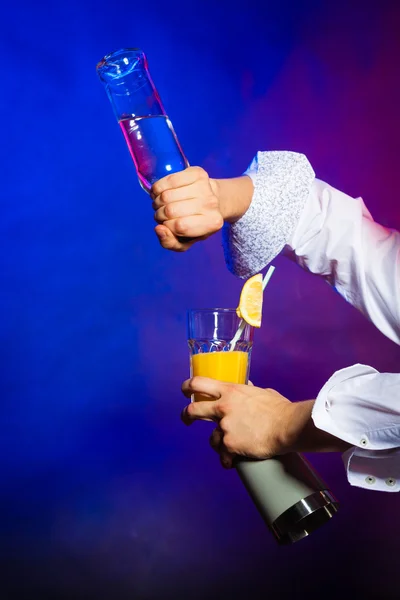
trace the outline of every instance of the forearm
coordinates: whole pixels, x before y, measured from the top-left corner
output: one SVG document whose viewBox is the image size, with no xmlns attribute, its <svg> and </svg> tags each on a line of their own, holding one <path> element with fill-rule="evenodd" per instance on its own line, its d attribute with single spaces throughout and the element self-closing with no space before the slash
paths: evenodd
<svg viewBox="0 0 400 600">
<path fill-rule="evenodd" d="M 240 177 L 228 179 L 212 179 L 211 183 L 215 195 L 219 201 L 220 211 L 225 222 L 233 223 L 240 219 L 245 214 L 249 207 L 253 196 L 253 183 L 250 177 L 245 175 Z"/>
<path fill-rule="evenodd" d="M 292 403 L 290 407 L 288 428 L 287 433 L 287 443 L 288 451 L 293 452 L 345 452 L 350 446 L 350 444 L 316 427 L 312 418 L 312 412 L 315 400 Z"/>
</svg>

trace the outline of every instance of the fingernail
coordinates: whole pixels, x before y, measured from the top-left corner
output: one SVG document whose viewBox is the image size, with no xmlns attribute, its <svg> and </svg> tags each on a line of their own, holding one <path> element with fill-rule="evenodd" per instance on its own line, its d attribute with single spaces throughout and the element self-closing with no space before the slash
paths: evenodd
<svg viewBox="0 0 400 600">
<path fill-rule="evenodd" d="M 163 239 L 167 237 L 167 235 L 165 231 L 161 231 L 157 232 L 158 237 L 161 239 Z"/>
</svg>

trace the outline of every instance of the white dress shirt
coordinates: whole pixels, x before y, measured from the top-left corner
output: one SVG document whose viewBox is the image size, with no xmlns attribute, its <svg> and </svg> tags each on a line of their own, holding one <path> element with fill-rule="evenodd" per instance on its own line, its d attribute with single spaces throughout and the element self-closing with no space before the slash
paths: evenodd
<svg viewBox="0 0 400 600">
<path fill-rule="evenodd" d="M 243 217 L 233 225 L 226 225 L 224 229 L 224 247 L 228 268 L 238 276 L 246 278 L 260 271 L 282 251 L 304 269 L 322 277 L 350 303 L 364 313 L 382 333 L 400 345 L 400 233 L 383 227 L 373 221 L 361 198 L 354 199 L 318 180 L 304 155 L 288 152 L 259 152 L 246 172 L 254 182 L 254 193 L 250 207 Z M 336 372 L 322 388 L 315 402 L 312 417 L 317 427 L 351 444 L 352 448 L 343 454 L 349 482 L 354 486 L 383 491 L 400 491 L 400 374 L 380 373 L 371 367 L 357 364 Z"/>
</svg>

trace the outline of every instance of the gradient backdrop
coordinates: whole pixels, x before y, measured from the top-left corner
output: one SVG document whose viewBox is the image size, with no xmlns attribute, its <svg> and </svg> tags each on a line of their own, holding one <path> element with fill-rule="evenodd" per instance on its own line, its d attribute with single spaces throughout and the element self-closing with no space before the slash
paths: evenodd
<svg viewBox="0 0 400 600">
<path fill-rule="evenodd" d="M 19 2 L 1 8 L 1 263 L 1 563 L 0 600 L 128 599 L 339 598 L 349 591 L 352 598 L 399 599 L 398 571 L 400 547 L 399 495 L 364 491 L 348 486 L 339 455 L 310 457 L 341 501 L 341 511 L 328 525 L 294 547 L 277 548 L 234 472 L 225 472 L 207 443 L 211 424 L 198 423 L 187 430 L 178 418 L 185 401 L 179 389 L 188 372 L 184 311 L 192 306 L 236 305 L 241 285 L 225 268 L 219 235 L 180 256 L 161 250 L 154 234 L 151 202 L 138 185 L 129 154 L 95 70 L 96 62 L 111 49 L 137 45 L 147 53 L 151 72 L 190 162 L 204 167 L 215 177 L 240 175 L 258 149 L 286 149 L 306 153 L 320 179 L 352 195 L 363 197 L 374 217 L 385 225 L 400 228 L 399 190 L 400 10 L 395 2 L 242 1 L 218 0 L 131 2 Z M 251 379 L 260 386 L 274 387 L 293 400 L 312 398 L 336 369 L 361 361 L 384 371 L 399 371 L 400 350 L 324 284 L 280 257 L 266 297 L 264 325 L 256 337 Z"/>
</svg>

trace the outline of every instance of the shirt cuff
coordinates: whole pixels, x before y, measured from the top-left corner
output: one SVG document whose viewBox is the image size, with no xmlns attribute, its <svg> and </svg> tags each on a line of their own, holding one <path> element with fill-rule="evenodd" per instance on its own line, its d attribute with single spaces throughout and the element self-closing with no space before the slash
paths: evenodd
<svg viewBox="0 0 400 600">
<path fill-rule="evenodd" d="M 335 418 L 335 406 L 339 397 L 343 397 L 340 391 L 351 382 L 355 391 L 360 378 L 366 375 L 374 375 L 379 373 L 371 367 L 359 364 L 338 371 L 331 377 L 321 390 L 314 404 L 312 415 L 315 426 L 354 446 L 343 454 L 343 458 L 349 483 L 354 486 L 379 491 L 395 492 L 400 490 L 400 448 L 393 447 L 392 435 L 389 442 L 384 434 L 386 430 L 370 431 L 360 428 L 359 418 L 363 408 L 368 412 L 367 416 L 371 418 L 366 406 L 355 406 L 349 400 L 354 400 L 355 395 L 343 392 L 346 411 L 346 420 L 341 412 L 341 418 Z"/>
<path fill-rule="evenodd" d="M 400 449 L 372 451 L 354 447 L 343 453 L 343 459 L 346 469 L 349 483 L 354 486 L 377 491 L 395 492 L 400 491 Z"/>
<path fill-rule="evenodd" d="M 338 388 L 343 384 L 356 379 L 368 373 L 378 373 L 374 368 L 358 364 L 353 366 L 339 370 L 328 380 L 319 393 L 313 406 L 312 417 L 316 427 L 336 437 L 356 446 L 365 447 L 369 441 L 363 432 L 355 431 L 355 427 L 351 425 L 351 417 L 354 417 L 354 408 L 347 406 L 348 411 L 347 420 L 335 418 L 335 413 L 337 413 L 337 404 Z"/>
<path fill-rule="evenodd" d="M 233 224 L 225 224 L 223 231 L 223 239 L 225 258 L 229 270 L 241 278 L 246 278 L 259 272 L 280 253 L 293 234 L 310 192 L 315 176 L 310 164 L 304 155 L 291 152 L 258 152 L 250 167 L 245 173 L 253 179 L 254 191 L 250 207 L 240 220 Z"/>
<path fill-rule="evenodd" d="M 339 370 L 328 380 L 319 393 L 313 407 L 312 417 L 317 427 L 355 446 L 369 450 L 379 450 L 394 449 L 399 447 L 399 419 L 396 396 L 399 385 L 399 375 L 380 373 L 375 369 L 369 366 L 358 364 L 353 366 Z"/>
</svg>

